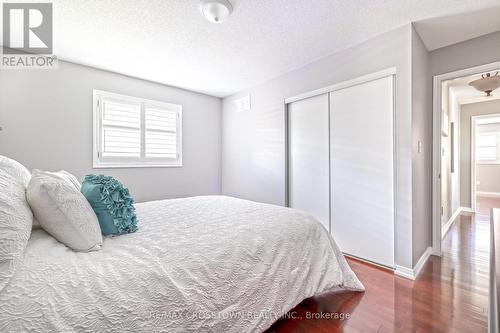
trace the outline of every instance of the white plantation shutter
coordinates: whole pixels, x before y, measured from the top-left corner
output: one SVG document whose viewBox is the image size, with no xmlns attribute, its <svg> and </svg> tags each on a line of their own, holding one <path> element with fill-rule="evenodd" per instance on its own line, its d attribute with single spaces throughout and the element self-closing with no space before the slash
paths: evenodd
<svg viewBox="0 0 500 333">
<path fill-rule="evenodd" d="M 146 158 L 176 159 L 177 155 L 177 123 L 178 113 L 174 110 L 162 109 L 145 106 L 145 154 Z"/>
<path fill-rule="evenodd" d="M 132 103 L 126 104 L 110 101 L 103 99 L 102 104 L 102 157 L 125 157 L 140 158 L 141 154 L 141 105 L 137 103 L 133 104 Z"/>
<path fill-rule="evenodd" d="M 94 167 L 130 167 L 153 166 L 182 166 L 181 135 L 181 123 L 182 107 L 178 105 L 153 101 L 94 90 Z"/>
</svg>

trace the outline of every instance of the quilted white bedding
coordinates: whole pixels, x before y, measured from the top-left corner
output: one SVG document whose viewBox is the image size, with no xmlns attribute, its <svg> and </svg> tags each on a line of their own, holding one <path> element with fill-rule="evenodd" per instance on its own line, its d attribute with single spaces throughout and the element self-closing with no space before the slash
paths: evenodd
<svg viewBox="0 0 500 333">
<path fill-rule="evenodd" d="M 101 251 L 86 253 L 74 252 L 41 230 L 33 230 L 22 261 L 9 283 L 0 293 L 0 331 L 73 332 L 127 332 L 136 331 L 159 332 L 257 332 L 265 330 L 282 315 L 306 298 L 319 293 L 340 289 L 364 290 L 362 285 L 351 270 L 328 232 L 312 217 L 300 211 L 221 196 L 205 196 L 181 199 L 148 202 L 136 205 L 139 224 L 139 232 L 112 238 L 106 238 Z"/>
</svg>

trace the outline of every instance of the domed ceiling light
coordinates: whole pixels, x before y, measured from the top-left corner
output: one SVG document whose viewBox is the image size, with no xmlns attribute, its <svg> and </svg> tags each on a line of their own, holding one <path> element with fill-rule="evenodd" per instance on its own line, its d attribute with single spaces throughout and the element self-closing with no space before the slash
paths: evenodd
<svg viewBox="0 0 500 333">
<path fill-rule="evenodd" d="M 468 84 L 473 87 L 479 91 L 484 92 L 488 95 L 486 96 L 492 96 L 491 93 L 496 89 L 500 87 L 500 76 L 498 70 L 493 76 L 489 73 L 483 74 L 481 79 L 478 79 L 473 81 Z"/>
<path fill-rule="evenodd" d="M 201 0 L 201 10 L 203 14 L 210 22 L 215 23 L 220 23 L 232 13 L 233 8 L 231 3 L 227 0 Z"/>
</svg>

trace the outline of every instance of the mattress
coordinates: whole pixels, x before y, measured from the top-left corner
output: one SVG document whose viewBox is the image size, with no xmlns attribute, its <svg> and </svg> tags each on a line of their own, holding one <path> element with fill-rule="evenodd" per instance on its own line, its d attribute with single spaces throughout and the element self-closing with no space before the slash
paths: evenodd
<svg viewBox="0 0 500 333">
<path fill-rule="evenodd" d="M 331 236 L 318 221 L 306 213 L 292 209 L 221 196 L 202 196 L 189 198 L 147 202 L 136 205 L 139 227 L 136 233 L 105 239 L 102 250 L 88 253 L 74 252 L 40 229 L 33 230 L 22 261 L 8 285 L 0 293 L 0 331 L 71 332 L 126 332 L 137 331 L 160 332 L 259 332 L 268 328 L 282 315 L 306 298 L 317 294 L 340 289 L 363 290 L 363 286 L 349 267 Z"/>
</svg>

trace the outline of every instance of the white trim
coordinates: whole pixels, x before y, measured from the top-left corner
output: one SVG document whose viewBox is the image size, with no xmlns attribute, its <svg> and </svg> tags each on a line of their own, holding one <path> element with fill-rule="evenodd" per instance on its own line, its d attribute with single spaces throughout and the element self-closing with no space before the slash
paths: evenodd
<svg viewBox="0 0 500 333">
<path fill-rule="evenodd" d="M 469 213 L 473 214 L 475 213 L 475 209 L 474 211 L 471 207 L 460 207 L 461 213 Z"/>
<path fill-rule="evenodd" d="M 108 163 L 95 164 L 93 165 L 93 169 L 110 169 L 137 168 L 178 168 L 183 167 L 182 162 L 176 163 L 171 163 L 167 165 L 165 164 L 157 164 L 159 163 L 153 164 L 154 163 L 148 164 L 145 163 L 141 164 L 137 164 L 129 163 L 131 164 L 118 163 L 114 163 L 106 162 Z"/>
<path fill-rule="evenodd" d="M 415 280 L 418 276 L 432 253 L 432 247 L 428 247 L 424 252 L 417 262 L 413 269 L 410 269 L 406 267 L 402 266 L 396 265 L 396 270 L 395 268 L 394 274 L 411 280 Z"/>
<path fill-rule="evenodd" d="M 441 137 L 442 127 L 441 123 L 442 113 L 441 79 L 436 76 L 433 79 L 433 176 L 432 174 L 433 182 L 433 190 L 432 221 L 432 240 L 433 254 L 440 256 L 441 254 L 441 185 L 441 181 L 440 177 L 441 169 Z"/>
<path fill-rule="evenodd" d="M 398 136 L 399 132 L 398 127 L 397 96 L 397 72 L 396 68 L 390 68 L 395 72 L 391 74 L 392 78 L 392 84 L 393 92 L 392 90 L 393 104 L 393 150 L 393 201 L 394 215 L 393 220 L 394 226 L 393 233 L 394 231 L 393 239 L 394 243 L 393 256 L 393 263 L 396 268 L 396 258 L 398 251 L 398 228 L 400 228 L 400 224 L 398 223 L 400 214 L 399 203 L 399 180 L 399 155 L 398 150 L 400 145 Z"/>
<path fill-rule="evenodd" d="M 479 197 L 497 198 L 500 198 L 500 192 L 495 192 L 481 191 L 477 191 L 476 194 Z"/>
<path fill-rule="evenodd" d="M 93 96 L 98 95 L 103 95 L 107 97 L 116 98 L 121 100 L 125 99 L 139 103 L 145 103 L 149 105 L 155 105 L 153 106 L 163 107 L 168 106 L 166 107 L 176 108 L 180 106 L 181 105 L 161 101 L 148 99 L 132 96 L 121 94 L 106 91 L 94 89 L 93 92 Z"/>
<path fill-rule="evenodd" d="M 315 90 L 304 93 L 294 96 L 285 99 L 285 104 L 287 104 L 308 98 L 316 96 L 347 88 L 353 86 L 372 81 L 386 77 L 396 75 L 397 71 L 395 66 L 390 68 L 373 73 L 358 77 L 353 79 L 328 86 Z"/>
<path fill-rule="evenodd" d="M 424 252 L 413 269 L 413 273 L 415 277 L 416 279 L 420 273 L 422 269 L 425 265 L 429 258 L 432 252 L 432 247 L 428 247 Z"/>
<path fill-rule="evenodd" d="M 395 267 L 392 267 L 381 264 L 353 255 L 343 252 L 342 253 L 344 256 L 345 257 L 354 259 L 370 265 L 378 267 L 386 270 L 393 271 L 395 270 Z"/>
<path fill-rule="evenodd" d="M 396 265 L 395 269 L 394 274 L 411 280 L 415 280 L 415 277 L 413 273 L 413 270 L 403 266 Z"/>
<path fill-rule="evenodd" d="M 283 164 L 284 170 L 285 179 L 284 194 L 284 207 L 290 207 L 289 198 L 289 166 L 289 138 L 288 140 L 289 134 L 289 128 L 288 106 L 285 102 L 285 100 L 283 100 L 284 124 L 284 136 L 283 138 L 285 143 L 284 146 L 284 166 Z"/>
<path fill-rule="evenodd" d="M 462 211 L 461 207 L 459 207 L 450 218 L 445 225 L 442 226 L 442 239 L 444 239 L 444 238 L 451 227 L 455 221 Z"/>
<path fill-rule="evenodd" d="M 476 162 L 476 165 L 500 165 L 500 160 L 492 161 L 486 161 L 482 160 L 484 161 Z"/>
<path fill-rule="evenodd" d="M 432 200 L 433 204 L 432 213 L 432 227 L 433 237 L 432 242 L 433 254 L 440 256 L 441 252 L 441 195 L 440 180 L 439 176 L 441 171 L 441 111 L 441 84 L 443 81 L 490 71 L 500 68 L 500 62 L 496 62 L 456 71 L 434 76 L 433 79 L 433 179 Z"/>
<path fill-rule="evenodd" d="M 470 204 L 473 211 L 475 211 L 476 207 L 476 168 L 475 162 L 476 160 L 476 149 L 475 145 L 476 127 L 475 125 L 476 121 L 476 117 L 472 115 L 471 120 L 471 126 L 470 131 L 471 135 L 470 140 L 470 193 L 470 200 L 471 200 Z"/>
</svg>

